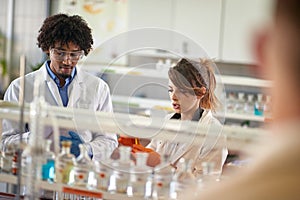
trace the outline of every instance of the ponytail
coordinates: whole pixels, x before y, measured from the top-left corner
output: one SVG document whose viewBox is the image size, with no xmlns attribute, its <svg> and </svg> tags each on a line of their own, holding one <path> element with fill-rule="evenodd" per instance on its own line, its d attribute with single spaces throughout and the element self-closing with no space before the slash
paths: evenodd
<svg viewBox="0 0 300 200">
<path fill-rule="evenodd" d="M 220 101 L 219 101 L 214 92 L 215 92 L 216 86 L 216 81 L 213 68 L 214 63 L 213 62 L 211 59 L 201 58 L 200 61 L 200 67 L 202 67 L 206 69 L 207 75 L 205 78 L 203 75 L 203 79 L 206 79 L 206 92 L 200 102 L 200 107 L 214 111 L 221 105 Z"/>
</svg>

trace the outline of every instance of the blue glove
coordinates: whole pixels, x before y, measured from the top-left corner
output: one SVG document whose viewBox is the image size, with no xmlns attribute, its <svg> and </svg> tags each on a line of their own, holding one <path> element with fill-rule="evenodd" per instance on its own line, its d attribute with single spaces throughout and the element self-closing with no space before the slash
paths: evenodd
<svg viewBox="0 0 300 200">
<path fill-rule="evenodd" d="M 83 142 L 77 133 L 72 131 L 70 131 L 67 133 L 71 136 L 70 137 L 62 136 L 60 136 L 60 141 L 70 141 L 72 142 L 71 149 L 72 150 L 70 150 L 72 154 L 74 154 L 77 158 L 80 154 L 79 144 L 82 144 Z"/>
</svg>

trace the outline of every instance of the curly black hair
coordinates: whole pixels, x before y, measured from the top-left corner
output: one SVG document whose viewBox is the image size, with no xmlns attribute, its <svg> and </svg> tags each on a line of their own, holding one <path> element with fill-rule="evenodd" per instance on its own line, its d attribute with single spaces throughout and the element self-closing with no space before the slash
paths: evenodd
<svg viewBox="0 0 300 200">
<path fill-rule="evenodd" d="M 37 43 L 38 47 L 42 49 L 44 52 L 49 50 L 50 48 L 55 46 L 56 43 L 60 43 L 60 45 L 64 45 L 71 42 L 80 47 L 84 52 L 86 56 L 92 48 L 93 42 L 91 31 L 86 21 L 79 16 L 75 15 L 70 16 L 66 14 L 56 14 L 45 19 L 42 26 L 39 31 L 39 34 L 37 38 L 38 42 Z"/>
</svg>

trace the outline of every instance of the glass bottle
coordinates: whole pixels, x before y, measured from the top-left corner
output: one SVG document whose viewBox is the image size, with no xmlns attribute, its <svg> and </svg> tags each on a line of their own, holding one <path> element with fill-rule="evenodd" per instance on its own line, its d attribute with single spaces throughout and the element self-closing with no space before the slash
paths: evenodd
<svg viewBox="0 0 300 200">
<path fill-rule="evenodd" d="M 22 159 L 20 158 L 21 156 L 19 154 L 17 145 L 14 145 L 14 149 L 12 159 L 11 173 L 14 175 L 18 175 L 19 170 L 18 167 L 18 159 Z"/>
<path fill-rule="evenodd" d="M 133 164 L 130 157 L 131 153 L 131 147 L 125 146 L 119 146 L 120 156 L 119 160 L 117 160 L 111 163 L 112 171 L 110 176 L 109 185 L 108 191 L 112 193 L 121 193 L 126 194 L 129 176 L 129 171 Z"/>
<path fill-rule="evenodd" d="M 66 184 L 72 184 L 74 181 L 74 173 L 73 169 L 76 162 L 75 157 L 74 155 L 70 153 L 71 141 L 62 141 L 61 144 L 62 146 L 61 153 L 57 156 L 55 164 L 56 180 L 56 182 Z"/>
<path fill-rule="evenodd" d="M 76 161 L 74 168 L 74 181 L 75 179 L 74 185 L 77 186 L 85 187 L 89 188 L 93 188 L 94 170 L 94 166 L 92 161 L 88 154 L 88 153 L 84 145 L 80 144 L 79 145 L 80 150 L 80 154 L 77 158 Z"/>
<path fill-rule="evenodd" d="M 253 94 L 248 94 L 247 97 L 247 102 L 245 104 L 244 110 L 246 114 L 254 115 L 254 104 L 253 100 L 254 96 Z"/>
<path fill-rule="evenodd" d="M 257 99 L 255 103 L 255 107 L 254 111 L 255 115 L 259 116 L 263 116 L 264 114 L 264 108 L 263 95 L 261 94 L 257 94 Z"/>
<path fill-rule="evenodd" d="M 233 113 L 234 111 L 236 100 L 236 98 L 235 93 L 231 92 L 227 94 L 229 95 L 228 96 L 226 100 L 226 109 L 228 113 Z"/>
<path fill-rule="evenodd" d="M 216 174 L 214 171 L 214 169 L 215 163 L 211 162 L 204 162 L 201 164 L 202 166 L 203 173 L 201 177 L 202 188 L 204 188 L 211 184 L 212 183 L 219 180 L 219 174 Z"/>
<path fill-rule="evenodd" d="M 54 182 L 55 170 L 55 154 L 50 149 L 52 141 L 49 139 L 45 141 L 46 145 L 43 163 L 42 166 L 42 180 L 44 180 L 50 182 Z"/>
<path fill-rule="evenodd" d="M 42 140 L 40 146 L 35 146 L 27 145 L 26 149 L 24 150 L 25 154 L 22 158 L 22 162 L 25 162 L 25 175 L 26 173 L 25 179 L 25 183 L 26 183 L 22 189 L 24 195 L 24 199 L 39 199 L 41 195 L 43 195 L 45 191 L 39 187 L 36 183 L 38 181 L 42 180 L 42 165 L 45 151 L 43 147 L 43 142 Z"/>
<path fill-rule="evenodd" d="M 109 180 L 110 175 L 111 171 L 111 168 L 109 167 L 109 163 L 111 163 L 110 156 L 109 152 L 107 151 L 105 147 L 101 147 L 101 151 L 100 149 L 101 155 L 101 161 L 94 161 L 95 169 L 95 175 L 97 184 L 96 188 L 101 190 L 106 191 L 108 190 Z"/>
<path fill-rule="evenodd" d="M 179 161 L 179 165 L 181 165 L 180 169 L 181 169 L 176 175 L 176 180 L 177 184 L 176 191 L 178 192 L 183 191 L 190 187 L 192 185 L 196 183 L 196 178 L 193 173 L 192 170 L 192 168 L 193 160 L 189 160 L 187 161 L 183 158 L 182 157 Z"/>
<path fill-rule="evenodd" d="M 266 119 L 267 120 L 271 120 L 272 118 L 272 107 L 271 96 L 269 95 L 266 96 L 266 101 L 264 107 L 264 115 Z"/>
<path fill-rule="evenodd" d="M 238 98 L 235 104 L 235 105 L 234 109 L 235 113 L 239 113 L 240 114 L 244 113 L 245 100 L 244 99 L 244 93 L 240 92 L 238 94 Z"/>
<path fill-rule="evenodd" d="M 170 193 L 170 184 L 173 178 L 174 172 L 175 172 L 175 168 L 172 167 L 169 162 L 169 156 L 164 154 L 162 163 L 155 167 L 154 172 L 154 178 L 153 197 L 155 199 L 169 199 Z"/>
<path fill-rule="evenodd" d="M 149 181 L 148 177 L 150 177 L 152 172 L 152 168 L 149 167 L 146 165 L 147 159 L 148 158 L 148 153 L 145 153 L 145 152 L 137 152 L 135 155 L 136 155 L 136 165 L 131 167 L 130 172 L 129 182 L 127 187 L 127 194 L 128 196 L 143 197 L 145 195 L 145 197 L 149 197 L 148 194 L 146 195 L 146 182 L 148 185 L 147 185 L 147 187 L 150 187 L 150 190 L 151 190 L 151 185 L 149 185 L 150 183 L 147 183 L 147 181 Z M 149 188 L 147 188 L 147 190 L 149 190 Z"/>
<path fill-rule="evenodd" d="M 27 143 L 26 145 L 25 143 L 25 147 L 22 153 L 21 159 L 21 163 L 22 171 L 21 170 L 22 175 L 26 177 L 27 176 L 31 173 L 29 173 L 29 168 L 27 164 L 27 163 L 31 163 L 30 148 Z"/>
<path fill-rule="evenodd" d="M 2 172 L 5 173 L 10 174 L 12 170 L 12 164 L 15 148 L 14 150 L 14 146 L 13 144 L 9 144 L 6 149 L 3 153 L 3 158 L 2 156 L 3 161 Z"/>
</svg>

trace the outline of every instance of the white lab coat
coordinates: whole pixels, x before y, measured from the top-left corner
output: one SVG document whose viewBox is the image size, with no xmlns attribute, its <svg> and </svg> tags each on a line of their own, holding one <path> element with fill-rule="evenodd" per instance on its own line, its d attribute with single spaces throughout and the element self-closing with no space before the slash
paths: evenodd
<svg viewBox="0 0 300 200">
<path fill-rule="evenodd" d="M 107 84 L 103 80 L 84 71 L 77 67 L 77 73 L 73 80 L 68 87 L 68 91 L 69 101 L 67 107 L 80 108 L 84 108 L 93 111 L 102 111 L 111 112 L 113 111 L 109 88 Z M 63 106 L 63 104 L 56 84 L 52 78 L 48 74 L 45 64 L 38 70 L 30 73 L 25 76 L 25 103 L 29 103 L 33 101 L 33 93 L 35 78 L 38 77 L 42 77 L 40 87 L 44 89 L 44 93 L 45 101 L 51 105 L 59 106 Z M 80 126 L 74 131 L 78 133 L 81 138 L 84 142 L 85 146 L 92 149 L 93 155 L 93 159 L 97 160 L 100 159 L 100 153 L 102 153 L 100 147 L 103 146 L 107 147 L 108 151 L 112 152 L 118 145 L 116 134 L 106 134 L 96 133 L 86 130 L 80 130 Z M 19 136 L 17 132 L 18 124 L 15 122 L 4 120 L 3 123 L 2 144 L 4 147 L 8 144 L 18 142 Z M 19 78 L 11 82 L 4 96 L 4 101 L 18 102 L 20 86 L 20 78 Z M 52 130 L 47 129 L 44 133 L 44 138 L 53 138 Z M 23 134 L 23 138 L 27 141 L 30 134 L 29 132 Z M 61 129 L 60 132 L 63 136 L 66 134 L 68 130 Z M 74 115 L 75 123 L 80 120 L 80 116 Z M 95 124 L 97 122 L 95 117 Z"/>
<path fill-rule="evenodd" d="M 179 159 L 183 157 L 187 160 L 192 159 L 193 161 L 193 171 L 196 176 L 202 174 L 202 162 L 214 162 L 214 173 L 221 175 L 223 165 L 226 159 L 228 152 L 226 145 L 226 138 L 222 131 L 222 126 L 218 120 L 214 118 L 210 110 L 203 110 L 202 116 L 199 120 L 200 125 L 209 126 L 209 130 L 206 134 L 206 137 L 202 145 L 193 144 L 195 138 L 191 138 L 191 142 L 189 144 L 177 143 L 173 143 L 165 141 L 157 140 L 153 140 L 146 146 L 152 149 L 159 153 L 161 156 L 165 154 L 170 155 L 170 160 L 172 165 L 176 166 Z M 166 115 L 169 120 L 173 114 L 169 114 L 171 115 Z"/>
</svg>

